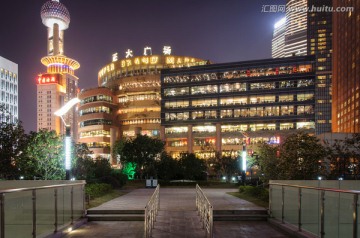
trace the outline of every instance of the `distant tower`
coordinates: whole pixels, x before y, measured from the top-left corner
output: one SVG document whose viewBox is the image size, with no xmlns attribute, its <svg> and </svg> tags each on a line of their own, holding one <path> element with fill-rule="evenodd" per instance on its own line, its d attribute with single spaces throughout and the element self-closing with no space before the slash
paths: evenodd
<svg viewBox="0 0 360 238">
<path fill-rule="evenodd" d="M 63 106 L 68 101 L 77 96 L 78 90 L 78 78 L 74 75 L 74 71 L 80 67 L 80 64 L 75 60 L 65 56 L 64 53 L 64 32 L 69 26 L 70 20 L 70 16 L 69 12 L 65 6 L 57 0 L 49 0 L 41 7 L 41 13 L 42 23 L 48 28 L 47 47 L 47 56 L 42 58 L 41 61 L 47 68 L 47 72 L 39 75 L 37 79 L 37 130 L 44 128 L 55 131 L 60 134 L 65 133 L 64 123 L 58 117 L 54 115 L 54 112 Z M 66 123 L 70 125 L 72 129 L 73 138 L 76 138 L 76 108 L 75 108 L 65 116 Z"/>
<path fill-rule="evenodd" d="M 280 58 L 285 57 L 285 51 L 284 53 L 285 45 L 285 38 L 286 22 L 286 18 L 284 17 L 275 23 L 274 28 L 274 30 L 272 42 L 272 58 Z"/>
<path fill-rule="evenodd" d="M 285 57 L 289 57 L 294 55 L 298 56 L 303 55 L 307 55 L 307 19 L 308 15 L 306 10 L 308 5 L 307 4 L 307 0 L 287 0 L 286 5 L 286 21 L 285 44 Z"/>
</svg>

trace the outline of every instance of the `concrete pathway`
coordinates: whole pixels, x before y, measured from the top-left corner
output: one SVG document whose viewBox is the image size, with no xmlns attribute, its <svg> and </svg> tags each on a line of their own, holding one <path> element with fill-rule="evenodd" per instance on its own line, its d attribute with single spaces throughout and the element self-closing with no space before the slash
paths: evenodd
<svg viewBox="0 0 360 238">
<path fill-rule="evenodd" d="M 179 237 L 191 238 L 204 237 L 205 231 L 198 228 L 202 226 L 196 212 L 195 201 L 195 189 L 185 188 L 160 188 L 160 211 L 157 218 L 153 232 L 153 237 L 157 238 L 170 237 Z M 143 237 L 144 226 L 144 222 L 115 221 L 113 222 L 89 222 L 85 225 L 73 231 L 66 237 L 79 238 L 88 238 L 103 237 L 107 238 L 118 237 Z M 239 237 L 243 238 L 258 237 L 282 238 L 290 237 L 273 228 L 268 222 L 255 221 L 251 222 L 246 221 L 222 222 L 218 221 L 214 223 L 214 238 L 232 238 Z M 226 194 L 226 192 L 233 192 L 237 189 L 202 189 L 212 204 L 215 210 L 236 210 L 240 209 L 251 210 L 264 210 L 264 208 L 255 205 L 251 203 Z M 107 209 L 128 210 L 143 209 L 154 191 L 154 189 L 137 189 L 123 196 L 119 197 L 92 209 L 102 210 Z"/>
</svg>

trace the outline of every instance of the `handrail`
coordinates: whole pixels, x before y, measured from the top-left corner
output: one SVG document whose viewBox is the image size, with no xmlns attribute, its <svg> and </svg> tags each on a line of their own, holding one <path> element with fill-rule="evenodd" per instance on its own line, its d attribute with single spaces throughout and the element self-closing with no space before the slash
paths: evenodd
<svg viewBox="0 0 360 238">
<path fill-rule="evenodd" d="M 339 189 L 325 188 L 309 186 L 295 185 L 291 184 L 277 183 L 271 183 L 270 181 L 269 185 L 285 186 L 290 187 L 302 188 L 309 189 L 319 190 L 326 191 L 334 192 L 347 193 L 356 194 L 360 194 L 360 191 L 358 190 L 345 190 Z"/>
<path fill-rule="evenodd" d="M 58 188 L 67 187 L 71 187 L 70 198 L 70 211 L 71 213 L 70 220 L 71 218 L 70 225 L 72 225 L 74 220 L 74 195 L 73 188 L 76 186 L 82 186 L 83 205 L 83 209 L 85 213 L 84 194 L 84 187 L 86 183 L 85 181 L 81 182 L 66 184 L 62 184 L 41 186 L 22 188 L 8 189 L 4 189 L 0 190 L 0 238 L 5 238 L 5 194 L 21 192 L 28 191 L 32 192 L 31 196 L 32 204 L 32 237 L 34 238 L 38 235 L 37 232 L 37 201 L 37 190 L 48 189 L 54 189 L 53 194 L 54 192 L 54 221 L 55 219 L 54 228 L 54 232 L 55 234 L 58 230 Z"/>
<path fill-rule="evenodd" d="M 213 207 L 198 184 L 196 184 L 196 206 L 200 216 L 201 221 L 205 230 L 206 236 L 212 238 L 213 236 Z"/>
<path fill-rule="evenodd" d="M 78 183 L 65 184 L 51 185 L 44 186 L 30 187 L 24 188 L 8 189 L 0 190 L 0 194 L 5 193 L 20 192 L 24 191 L 28 191 L 44 189 L 54 188 L 70 186 L 84 185 L 86 184 L 85 180 L 84 182 Z"/>
<path fill-rule="evenodd" d="M 144 234 L 145 238 L 147 238 L 151 237 L 152 231 L 154 227 L 154 224 L 156 220 L 156 216 L 160 207 L 160 197 L 159 192 L 160 188 L 160 184 L 158 184 L 155 190 L 150 199 L 145 207 L 145 216 L 144 223 L 145 221 L 144 228 Z"/>
<path fill-rule="evenodd" d="M 306 189 L 317 190 L 320 192 L 320 202 L 319 200 L 320 208 L 320 237 L 323 238 L 325 237 L 325 192 L 333 192 L 342 193 L 353 194 L 353 209 L 352 214 L 353 222 L 352 237 L 357 238 L 358 230 L 358 200 L 360 192 L 359 190 L 349 190 L 326 188 L 307 186 L 297 185 L 281 183 L 271 183 L 270 181 L 269 186 L 270 186 L 269 193 L 269 205 L 270 217 L 272 212 L 272 194 L 273 190 L 271 186 L 281 186 L 281 218 L 282 223 L 284 223 L 285 205 L 285 187 L 289 187 L 298 188 L 298 230 L 302 232 L 302 189 Z"/>
</svg>

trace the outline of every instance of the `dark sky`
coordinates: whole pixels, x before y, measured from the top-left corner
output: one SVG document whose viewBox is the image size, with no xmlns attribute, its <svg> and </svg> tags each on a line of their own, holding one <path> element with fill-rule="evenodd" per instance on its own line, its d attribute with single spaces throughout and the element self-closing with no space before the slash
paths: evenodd
<svg viewBox="0 0 360 238">
<path fill-rule="evenodd" d="M 162 46 L 171 45 L 173 55 L 184 55 L 211 60 L 216 63 L 230 62 L 266 58 L 271 58 L 271 41 L 274 22 L 282 17 L 282 13 L 265 13 L 261 12 L 263 5 L 285 4 L 285 0 L 130 0 L 60 0 L 68 9 L 71 15 L 70 27 L 65 31 L 65 55 L 75 59 L 82 65 L 75 73 L 80 79 L 80 88 L 96 87 L 98 70 L 111 61 L 111 54 L 118 52 L 121 59 L 127 49 L 132 49 L 135 55 L 142 55 L 144 46 L 151 46 L 154 54 L 162 54 Z M 0 55 L 18 64 L 19 68 L 19 116 L 27 132 L 31 130 L 36 130 L 36 88 L 35 79 L 38 74 L 47 70 L 41 63 L 40 59 L 47 54 L 46 27 L 41 23 L 40 10 L 46 0 L 10 0 L 1 2 L 0 27 Z"/>
</svg>

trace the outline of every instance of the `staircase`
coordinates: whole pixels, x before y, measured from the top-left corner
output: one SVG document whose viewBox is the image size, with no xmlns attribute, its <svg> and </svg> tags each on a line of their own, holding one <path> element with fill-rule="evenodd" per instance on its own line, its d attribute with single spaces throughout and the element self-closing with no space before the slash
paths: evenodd
<svg viewBox="0 0 360 238">
<path fill-rule="evenodd" d="M 268 215 L 266 210 L 214 210 L 213 213 L 213 220 L 216 221 L 267 221 Z"/>
<path fill-rule="evenodd" d="M 88 219 L 88 221 L 144 221 L 144 210 L 87 210 L 87 214 L 86 216 Z"/>
</svg>

